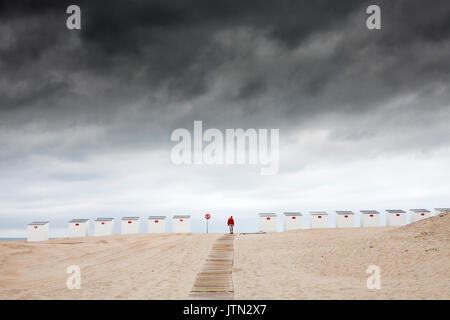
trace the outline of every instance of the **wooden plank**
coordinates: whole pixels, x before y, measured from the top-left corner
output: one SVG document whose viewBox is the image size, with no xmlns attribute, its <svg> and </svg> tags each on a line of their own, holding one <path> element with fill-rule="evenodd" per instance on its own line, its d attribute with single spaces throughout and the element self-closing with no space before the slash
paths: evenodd
<svg viewBox="0 0 450 320">
<path fill-rule="evenodd" d="M 192 289 L 191 292 L 201 292 L 205 293 L 222 292 L 233 292 L 232 288 L 226 287 L 196 287 Z"/>
<path fill-rule="evenodd" d="M 191 292 L 189 296 L 190 301 L 191 300 L 233 300 L 234 298 L 234 293 L 232 292 Z"/>
<path fill-rule="evenodd" d="M 231 275 L 234 258 L 234 249 L 233 244 L 234 236 L 230 235 L 226 235 L 217 239 L 210 249 L 210 252 L 204 263 L 202 271 L 198 273 L 195 280 L 190 294 L 188 298 L 191 299 L 214 300 L 230 300 L 234 299 L 234 289 Z"/>
</svg>

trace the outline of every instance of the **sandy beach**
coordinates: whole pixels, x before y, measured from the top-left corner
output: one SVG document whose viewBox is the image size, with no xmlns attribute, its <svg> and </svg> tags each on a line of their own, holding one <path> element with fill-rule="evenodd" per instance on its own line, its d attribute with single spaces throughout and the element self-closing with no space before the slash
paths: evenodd
<svg viewBox="0 0 450 320">
<path fill-rule="evenodd" d="M 235 289 L 235 299 L 450 299 L 450 214 L 441 216 L 437 216 L 402 227 L 357 228 L 347 229 L 313 229 L 264 235 L 238 235 L 235 240 L 235 268 L 232 273 Z M 381 276 L 381 290 L 368 290 L 366 283 L 368 275 L 366 270 L 370 264 L 380 266 Z"/>
<path fill-rule="evenodd" d="M 347 229 L 314 229 L 264 234 L 236 234 L 234 241 L 234 265 L 232 275 L 235 299 L 450 299 L 450 214 L 433 217 L 404 227 L 359 228 Z M 217 234 L 175 234 L 155 235 L 139 234 L 135 235 L 52 240 L 40 243 L 29 243 L 22 241 L 10 241 L 0 242 L 0 299 L 187 299 L 196 275 L 200 270 L 212 244 L 221 235 Z M 66 286 L 66 267 L 77 264 L 81 268 L 82 282 L 80 290 L 68 290 Z M 366 270 L 369 265 L 378 265 L 381 271 L 381 290 L 369 290 L 366 286 Z"/>
<path fill-rule="evenodd" d="M 12 241 L 0 242 L 0 299 L 187 299 L 196 275 L 203 263 L 204 258 L 217 235 L 195 234 L 169 234 L 159 235 L 137 234 L 135 235 L 124 235 L 57 240 L 52 240 L 40 243 L 32 243 Z M 81 270 L 81 290 L 68 290 L 65 282 L 69 276 L 65 271 L 69 265 L 78 265 Z"/>
</svg>

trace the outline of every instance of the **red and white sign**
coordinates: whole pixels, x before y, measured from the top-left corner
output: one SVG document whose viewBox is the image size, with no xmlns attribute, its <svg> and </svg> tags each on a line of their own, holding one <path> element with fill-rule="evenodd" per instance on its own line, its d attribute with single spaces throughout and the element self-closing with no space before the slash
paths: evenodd
<svg viewBox="0 0 450 320">
<path fill-rule="evenodd" d="M 270 217 L 267 217 L 266 220 L 270 220 Z"/>
<path fill-rule="evenodd" d="M 158 223 L 158 220 L 155 220 L 155 223 Z"/>
<path fill-rule="evenodd" d="M 292 219 L 296 219 L 296 217 L 292 217 Z"/>
<path fill-rule="evenodd" d="M 211 217 L 211 216 L 208 212 L 206 215 L 205 213 L 205 217 L 208 221 Z"/>
<path fill-rule="evenodd" d="M 323 216 L 318 216 L 318 219 L 321 219 L 322 217 Z"/>
</svg>

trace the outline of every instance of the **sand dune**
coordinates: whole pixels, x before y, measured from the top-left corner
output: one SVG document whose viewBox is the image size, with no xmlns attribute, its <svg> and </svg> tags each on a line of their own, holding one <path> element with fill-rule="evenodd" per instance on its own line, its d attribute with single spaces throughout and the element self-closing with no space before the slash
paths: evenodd
<svg viewBox="0 0 450 320">
<path fill-rule="evenodd" d="M 404 227 L 305 230 L 268 234 L 235 235 L 233 279 L 235 299 L 450 299 L 450 214 L 426 219 Z M 27 243 L 22 241 L 0 242 L 0 299 L 187 299 L 197 273 L 201 269 L 210 247 L 220 234 L 177 234 L 155 235 L 140 234 L 134 235 L 55 240 L 39 243 Z M 82 289 L 69 291 L 66 286 L 66 268 L 70 265 L 79 265 L 82 273 Z M 366 270 L 369 265 L 378 265 L 381 269 L 381 290 L 369 290 L 366 286 Z"/>
<path fill-rule="evenodd" d="M 359 228 L 349 229 L 313 229 L 270 234 L 237 235 L 235 239 L 235 267 L 233 271 L 233 278 L 235 290 L 235 299 L 450 299 L 450 214 L 432 217 L 404 227 Z M 368 290 L 366 283 L 367 277 L 366 270 L 369 265 L 379 265 L 381 272 L 381 290 Z"/>
</svg>

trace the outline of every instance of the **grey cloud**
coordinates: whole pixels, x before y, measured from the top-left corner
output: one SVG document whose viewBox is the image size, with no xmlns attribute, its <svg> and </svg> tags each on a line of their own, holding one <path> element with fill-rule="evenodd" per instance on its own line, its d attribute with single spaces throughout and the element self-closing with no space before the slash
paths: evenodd
<svg viewBox="0 0 450 320">
<path fill-rule="evenodd" d="M 197 193 L 239 198 L 234 191 L 256 198 L 283 194 L 282 179 L 267 186 L 260 177 L 251 176 L 259 170 L 245 167 L 228 168 L 174 168 L 165 157 L 171 148 L 170 135 L 175 128 L 192 128 L 194 120 L 203 120 L 205 128 L 280 128 L 282 150 L 281 176 L 287 179 L 300 172 L 309 172 L 311 164 L 317 164 L 325 170 L 347 162 L 424 152 L 439 160 L 445 157 L 450 135 L 446 125 L 450 119 L 449 89 L 450 61 L 450 6 L 447 1 L 375 1 L 382 7 L 382 31 L 369 31 L 365 27 L 367 1 L 247 1 L 241 2 L 196 0 L 192 1 L 137 1 L 131 2 L 81 1 L 83 27 L 81 31 L 70 32 L 64 26 L 67 1 L 6 1 L 0 5 L 0 169 L 3 177 L 0 212 L 7 212 L 22 200 L 38 209 L 40 197 L 63 207 L 65 197 L 76 203 L 90 202 L 93 195 L 106 202 L 121 194 L 136 191 L 159 205 L 176 202 L 172 194 L 183 194 L 177 181 L 190 181 L 193 199 Z M 53 209 L 67 215 L 73 208 Z M 79 209 L 88 214 L 94 207 Z M 145 151 L 151 152 L 149 159 L 141 153 Z M 148 179 L 140 181 L 138 171 Z M 120 186 L 110 187 L 116 178 Z"/>
</svg>

